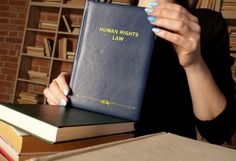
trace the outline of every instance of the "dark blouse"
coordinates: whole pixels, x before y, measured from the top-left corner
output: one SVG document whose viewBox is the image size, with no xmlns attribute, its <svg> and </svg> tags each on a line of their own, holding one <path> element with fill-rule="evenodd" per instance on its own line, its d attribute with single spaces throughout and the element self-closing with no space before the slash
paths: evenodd
<svg viewBox="0 0 236 161">
<path fill-rule="evenodd" d="M 178 61 L 177 55 L 170 43 L 157 37 L 154 50 L 145 94 L 140 119 L 135 125 L 137 136 L 147 134 L 164 131 L 173 133 L 192 138 L 196 138 L 195 128 L 197 127 L 201 135 L 210 142 L 220 144 L 227 140 L 232 134 L 236 126 L 236 109 L 234 83 L 231 74 L 231 70 L 230 68 L 233 63 L 233 59 L 230 57 L 228 32 L 226 23 L 221 14 L 216 12 L 204 9 L 193 10 L 193 14 L 198 17 L 201 28 L 201 51 L 203 58 L 208 66 L 218 86 L 225 96 L 227 100 L 227 105 L 225 110 L 217 117 L 213 120 L 209 121 L 201 121 L 196 118 L 193 112 L 192 102 L 185 72 Z"/>
</svg>

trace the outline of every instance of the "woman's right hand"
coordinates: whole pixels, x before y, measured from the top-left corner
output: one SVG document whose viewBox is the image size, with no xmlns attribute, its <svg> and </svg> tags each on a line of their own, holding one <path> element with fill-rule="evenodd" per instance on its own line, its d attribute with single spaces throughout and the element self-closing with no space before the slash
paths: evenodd
<svg viewBox="0 0 236 161">
<path fill-rule="evenodd" d="M 60 105 L 67 106 L 65 105 L 69 102 L 68 101 L 67 95 L 68 95 L 70 90 L 69 86 L 70 74 L 65 72 L 62 72 L 57 78 L 52 81 L 48 88 L 44 89 L 44 92 L 43 92 L 46 98 L 48 103 L 51 105 Z"/>
</svg>

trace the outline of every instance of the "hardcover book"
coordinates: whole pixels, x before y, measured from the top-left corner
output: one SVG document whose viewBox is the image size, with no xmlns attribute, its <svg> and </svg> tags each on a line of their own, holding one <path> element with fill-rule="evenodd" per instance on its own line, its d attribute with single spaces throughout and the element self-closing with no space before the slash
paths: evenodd
<svg viewBox="0 0 236 161">
<path fill-rule="evenodd" d="M 61 142 L 66 141 L 99 136 L 121 133 L 130 132 L 134 130 L 133 122 L 128 120 L 114 117 L 89 111 L 84 110 L 77 108 L 66 108 L 62 106 L 52 105 L 35 105 L 13 104 L 0 104 L 0 120 L 10 124 L 51 143 Z"/>
<path fill-rule="evenodd" d="M 133 124 L 139 117 L 149 66 L 154 40 L 154 34 L 151 29 L 152 27 L 148 20 L 144 9 L 134 6 L 95 2 L 90 0 L 86 1 L 77 49 L 72 74 L 70 86 L 72 90 L 71 101 L 72 107 L 68 107 L 48 105 L 27 105 L 5 104 L 0 104 L 0 119 L 29 133 L 39 137 L 52 143 L 78 139 L 119 133 L 130 132 L 134 130 Z"/>
<path fill-rule="evenodd" d="M 146 13 L 143 8 L 132 6 L 117 4 L 105 3 L 101 3 L 88 0 L 85 5 L 84 12 L 77 49 L 77 51 L 72 72 L 72 76 L 70 85 L 72 90 L 72 94 L 70 98 L 72 106 L 110 115 L 128 119 L 134 121 L 138 120 L 143 98 L 149 66 L 153 48 L 154 38 L 154 34 L 152 31 L 152 25 L 148 22 Z"/>
<path fill-rule="evenodd" d="M 38 138 L 15 127 L 1 121 L 0 122 L 0 136 L 6 140 L 18 155 L 28 155 L 33 153 L 35 154 L 39 154 L 52 153 L 65 151 L 75 149 L 91 146 L 100 144 L 117 140 L 121 140 L 133 137 L 133 133 L 126 133 L 109 135 L 83 139 L 68 141 L 55 144 L 49 144 L 46 142 Z M 34 145 L 36 146 L 31 146 Z"/>
<path fill-rule="evenodd" d="M 10 160 L 25 160 L 22 158 L 27 158 L 57 153 L 75 149 L 83 148 L 106 143 L 114 141 L 117 141 L 126 139 L 131 138 L 133 137 L 132 133 L 126 133 L 103 136 L 96 137 L 83 139 L 68 141 L 60 143 L 54 144 L 49 144 L 44 141 L 40 140 L 40 139 L 29 134 L 19 129 L 1 121 L 0 122 L 0 153 L 1 151 L 1 147 L 5 157 L 10 156 L 7 158 L 13 158 Z M 1 158 L 0 159 L 2 161 Z"/>
</svg>

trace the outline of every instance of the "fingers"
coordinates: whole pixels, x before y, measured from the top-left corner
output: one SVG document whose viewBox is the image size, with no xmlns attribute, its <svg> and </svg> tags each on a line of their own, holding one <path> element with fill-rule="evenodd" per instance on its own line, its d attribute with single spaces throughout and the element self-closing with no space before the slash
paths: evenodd
<svg viewBox="0 0 236 161">
<path fill-rule="evenodd" d="M 169 30 L 177 31 L 181 32 L 182 27 L 186 27 L 185 26 L 192 28 L 190 29 L 196 32 L 199 32 L 198 19 L 187 11 L 186 9 L 176 4 L 168 3 L 161 3 L 159 4 L 155 2 L 152 2 L 152 8 L 146 8 L 145 10 L 149 16 L 155 18 L 155 22 L 153 21 L 149 21 L 153 24 L 158 26 L 163 27 Z M 173 27 L 175 27 L 177 28 L 173 30 Z"/>
<path fill-rule="evenodd" d="M 173 43 L 181 46 L 185 48 L 187 47 L 194 48 L 195 48 L 196 45 L 200 38 L 200 26 L 198 23 L 198 19 L 187 11 L 187 10 L 179 5 L 170 3 L 161 3 L 159 4 L 155 2 L 151 2 L 151 4 L 152 8 L 146 8 L 145 10 L 149 16 L 148 19 L 156 28 L 153 29 L 156 35 Z M 194 40 L 196 41 L 191 41 Z"/>
<path fill-rule="evenodd" d="M 55 80 L 57 84 L 61 91 L 63 91 L 64 95 L 66 95 L 67 96 L 69 92 L 69 87 L 67 81 L 68 83 L 67 76 L 68 78 L 68 74 L 64 72 L 60 74 Z"/>
<path fill-rule="evenodd" d="M 181 19 L 182 16 L 183 18 L 183 16 L 187 18 L 191 21 L 198 23 L 198 21 L 197 17 L 196 17 L 191 14 L 183 7 L 179 5 L 172 3 L 161 3 L 154 6 L 153 7 L 154 11 L 155 9 L 154 16 L 167 16 L 169 16 L 166 18 L 177 19 Z M 157 15 L 155 15 L 156 13 Z"/>
<path fill-rule="evenodd" d="M 49 86 L 49 87 L 44 90 L 44 94 L 47 99 L 47 102 L 52 105 L 61 105 L 66 106 L 68 100 L 67 96 L 69 92 L 69 87 L 67 81 L 67 77 L 70 76 L 66 73 L 61 73 L 57 78 L 53 80 Z"/>
<path fill-rule="evenodd" d="M 188 34 L 186 35 L 190 36 L 189 35 L 194 33 L 195 32 L 199 33 L 200 27 L 199 29 L 199 25 L 196 24 L 190 21 L 191 22 L 186 23 L 186 21 L 175 20 L 162 18 L 157 18 L 155 21 L 151 20 L 152 21 L 151 23 L 156 26 L 163 29 L 166 29 L 173 32 L 178 33 L 182 35 Z M 150 20 L 150 17 L 149 18 Z"/>
<path fill-rule="evenodd" d="M 153 30 L 156 34 L 158 36 L 168 41 L 173 43 L 174 44 L 178 45 L 185 49 L 189 49 L 194 50 L 198 47 L 198 40 L 200 39 L 199 35 L 196 34 L 196 35 L 194 39 L 190 38 L 186 38 L 178 34 L 171 32 L 165 31 L 167 30 L 162 30 L 155 28 Z"/>
</svg>

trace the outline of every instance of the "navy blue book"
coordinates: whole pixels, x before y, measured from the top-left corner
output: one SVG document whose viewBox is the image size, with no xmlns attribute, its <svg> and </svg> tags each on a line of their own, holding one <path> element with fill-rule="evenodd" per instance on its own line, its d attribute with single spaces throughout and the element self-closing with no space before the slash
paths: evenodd
<svg viewBox="0 0 236 161">
<path fill-rule="evenodd" d="M 88 0 L 85 5 L 83 18 L 80 33 L 72 74 L 70 86 L 72 90 L 72 94 L 70 97 L 72 106 L 109 115 L 127 119 L 134 121 L 138 120 L 143 98 L 154 42 L 154 34 L 152 31 L 152 25 L 148 22 L 146 13 L 143 8 L 134 6 L 106 3 L 101 3 Z"/>
</svg>

